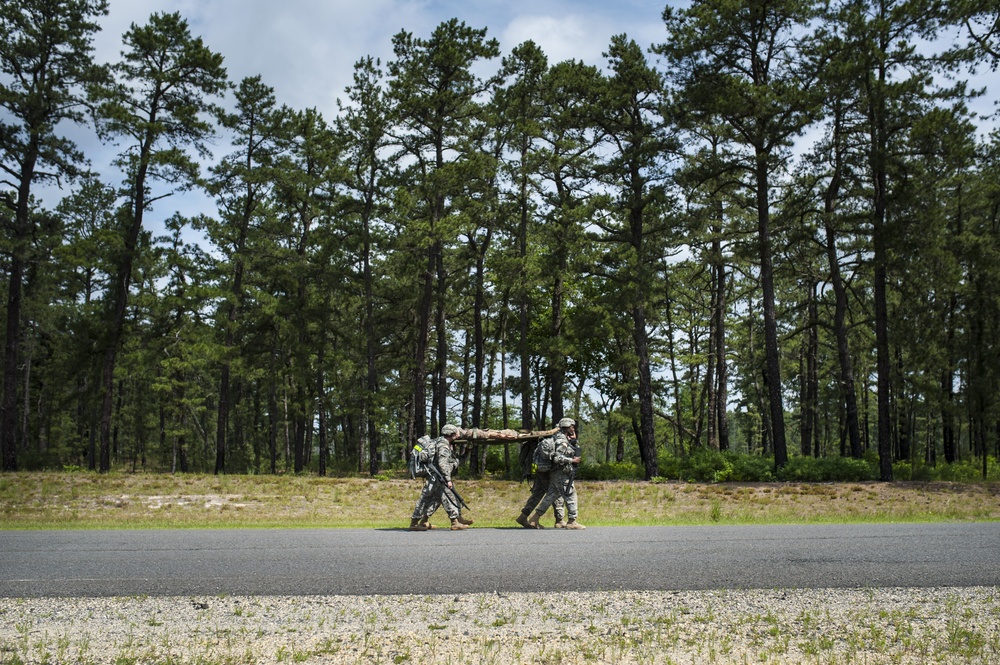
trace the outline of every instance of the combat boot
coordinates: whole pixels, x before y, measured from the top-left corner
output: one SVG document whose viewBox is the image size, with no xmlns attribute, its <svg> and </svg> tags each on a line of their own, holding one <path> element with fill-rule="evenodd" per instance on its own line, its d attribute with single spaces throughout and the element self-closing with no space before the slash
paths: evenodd
<svg viewBox="0 0 1000 665">
<path fill-rule="evenodd" d="M 524 528 L 533 528 L 529 524 L 527 515 L 522 513 L 518 515 L 515 519 L 516 522 Z"/>
<path fill-rule="evenodd" d="M 570 519 L 564 528 L 574 530 L 582 530 L 586 528 L 586 527 L 574 519 Z"/>
<path fill-rule="evenodd" d="M 460 514 L 457 520 L 460 523 L 468 526 L 473 524 L 475 520 L 465 518 Z"/>
<path fill-rule="evenodd" d="M 420 526 L 426 527 L 426 530 L 434 530 L 440 528 L 429 523 L 429 518 L 425 517 L 420 522 Z"/>
<path fill-rule="evenodd" d="M 458 518 L 453 518 L 451 521 L 451 525 L 450 530 L 464 530 L 469 528 L 468 525 L 461 523 Z"/>
<path fill-rule="evenodd" d="M 429 528 L 426 524 L 422 524 L 419 518 L 412 518 L 410 524 L 408 528 L 409 531 L 425 531 Z"/>
<path fill-rule="evenodd" d="M 554 525 L 554 528 L 559 529 L 563 529 L 567 528 L 567 522 L 563 520 L 557 519 Z"/>
<path fill-rule="evenodd" d="M 545 529 L 539 522 L 541 516 L 538 512 L 534 512 L 528 522 L 528 528 L 535 529 Z"/>
</svg>

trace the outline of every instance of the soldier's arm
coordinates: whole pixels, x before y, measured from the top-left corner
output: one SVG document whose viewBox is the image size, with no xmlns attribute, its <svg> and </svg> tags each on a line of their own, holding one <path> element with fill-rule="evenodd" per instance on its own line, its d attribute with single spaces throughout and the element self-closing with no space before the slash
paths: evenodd
<svg viewBox="0 0 1000 665">
<path fill-rule="evenodd" d="M 566 450 L 558 447 L 553 457 L 553 463 L 559 466 L 564 466 L 573 463 L 574 457 L 568 455 Z"/>
</svg>

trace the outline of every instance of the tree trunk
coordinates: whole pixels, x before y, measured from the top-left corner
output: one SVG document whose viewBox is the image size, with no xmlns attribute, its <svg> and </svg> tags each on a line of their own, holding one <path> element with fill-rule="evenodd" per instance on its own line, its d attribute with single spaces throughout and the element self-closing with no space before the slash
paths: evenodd
<svg viewBox="0 0 1000 665">
<path fill-rule="evenodd" d="M 6 336 L 3 366 L 3 382 L 0 402 L 0 467 L 4 471 L 16 471 L 18 467 L 17 462 L 18 442 L 17 431 L 17 381 L 19 360 L 20 326 L 22 303 L 22 287 L 24 268 L 22 256 L 24 242 L 20 221 L 15 221 L 14 245 L 8 275 L 8 286 Z M 20 217 L 20 201 L 16 215 Z"/>
<path fill-rule="evenodd" d="M 719 450 L 716 415 L 717 411 L 716 377 L 715 373 L 716 367 L 716 329 L 718 317 L 714 307 L 716 299 L 715 290 L 716 284 L 715 275 L 717 267 L 713 264 L 710 269 L 712 280 L 710 291 L 710 298 L 712 303 L 709 328 L 709 336 L 705 355 L 706 359 L 706 374 L 702 402 L 707 402 L 706 438 L 709 449 Z"/>
<path fill-rule="evenodd" d="M 721 241 L 714 254 L 718 257 L 716 281 L 716 300 L 714 308 L 717 316 L 715 343 L 715 355 L 717 371 L 717 389 L 716 402 L 718 430 L 718 445 L 720 450 L 724 451 L 730 448 L 729 424 L 728 419 L 728 366 L 726 358 L 726 349 L 725 328 L 727 300 L 726 294 L 727 290 L 726 266 L 722 258 Z"/>
<path fill-rule="evenodd" d="M 438 417 L 437 429 L 433 434 L 437 434 L 441 427 L 448 422 L 447 410 L 448 388 L 448 377 L 447 373 L 448 359 L 448 339 L 446 326 L 447 322 L 447 290 L 448 282 L 444 264 L 444 250 L 443 243 L 438 242 L 436 249 L 437 296 L 436 301 L 436 337 L 437 341 L 436 358 L 436 379 L 434 400 L 436 404 Z"/>
<path fill-rule="evenodd" d="M 638 364 L 639 434 L 640 453 L 644 464 L 645 479 L 649 480 L 659 475 L 658 462 L 656 451 L 652 387 L 648 334 L 646 329 L 645 308 L 641 302 L 633 309 L 633 318 L 634 322 L 633 333 Z"/>
<path fill-rule="evenodd" d="M 486 308 L 485 295 L 485 256 L 491 242 L 493 228 L 489 228 L 476 254 L 476 284 L 474 302 L 474 379 L 471 422 L 472 427 L 478 428 L 486 424 L 482 422 L 484 372 L 486 352 L 483 319 L 483 312 Z M 472 472 L 478 474 L 486 469 L 480 467 L 478 449 L 474 449 L 473 459 L 476 459 Z"/>
<path fill-rule="evenodd" d="M 957 298 L 953 293 L 949 300 L 948 310 L 945 315 L 944 326 L 946 330 L 947 339 L 945 360 L 947 367 L 942 373 L 942 406 L 941 410 L 942 424 L 942 443 L 945 460 L 949 465 L 957 460 L 957 447 L 954 426 L 954 369 L 955 365 L 954 356 L 956 330 L 955 329 L 955 314 L 957 307 Z"/>
<path fill-rule="evenodd" d="M 111 290 L 112 310 L 104 357 L 101 383 L 102 401 L 100 428 L 100 456 L 99 471 L 103 473 L 110 471 L 111 436 L 112 416 L 114 397 L 114 376 L 118 352 L 125 320 L 132 272 L 138 249 L 138 240 L 142 227 L 145 208 L 145 180 L 151 153 L 153 136 L 147 132 L 139 154 L 137 171 L 133 184 L 133 204 L 131 217 L 124 241 L 122 253 Z M 155 114 L 150 117 L 151 124 L 155 124 Z"/>
<path fill-rule="evenodd" d="M 17 382 L 19 358 L 19 347 L 23 270 L 21 251 L 15 248 L 8 273 L 8 287 L 6 337 L 3 370 L 3 391 L 0 397 L 0 450 L 2 450 L 2 471 L 17 471 Z M 19 240 L 15 240 L 16 247 L 22 244 Z M 19 221 L 15 226 L 20 227 Z M 16 230 L 15 235 L 20 235 Z"/>
<path fill-rule="evenodd" d="M 325 362 L 325 341 L 321 340 L 317 355 L 317 371 L 316 384 L 317 398 L 316 403 L 318 408 L 319 446 L 318 475 L 323 478 L 327 472 L 328 448 L 326 426 L 326 401 L 324 360 Z"/>
<path fill-rule="evenodd" d="M 886 175 L 883 167 L 875 170 L 874 243 L 874 297 L 877 369 L 877 443 L 880 460 L 880 480 L 887 482 L 893 480 L 892 465 L 893 460 L 890 433 L 890 421 L 891 417 L 890 402 L 891 379 L 887 298 L 887 266 L 888 256 L 887 241 L 885 237 L 885 197 Z"/>
<path fill-rule="evenodd" d="M 363 216 L 363 252 L 362 259 L 363 269 L 364 309 L 364 324 L 366 351 L 366 391 L 362 398 L 363 421 L 361 425 L 367 440 L 370 458 L 377 458 L 379 445 L 377 426 L 373 413 L 374 404 L 379 387 L 376 360 L 377 349 L 375 335 L 375 311 L 373 278 L 371 264 L 372 245 L 371 230 L 371 219 L 374 206 L 371 194 L 374 190 L 375 182 L 374 168 L 369 174 L 368 185 Z"/>
<path fill-rule="evenodd" d="M 300 385 L 295 388 L 295 397 L 293 411 L 293 457 L 294 455 L 293 469 L 295 473 L 300 473 L 304 470 L 305 456 L 305 436 L 307 424 L 307 397 L 305 387 Z"/>
<path fill-rule="evenodd" d="M 528 240 L 529 202 L 530 198 L 528 177 L 522 172 L 519 184 L 519 193 L 518 197 L 519 217 L 517 236 L 517 244 L 520 272 L 517 294 L 518 304 L 518 339 L 517 350 L 520 361 L 521 415 L 521 428 L 532 430 L 534 423 L 532 412 L 532 396 L 530 388 L 530 350 L 528 337 L 530 321 L 530 294 L 527 282 L 528 274 Z M 522 149 L 521 153 L 523 162 L 527 151 Z"/>
<path fill-rule="evenodd" d="M 413 417 L 413 435 L 414 439 L 427 434 L 427 412 L 426 395 L 427 373 L 427 351 L 429 340 L 431 314 L 434 302 L 433 294 L 435 267 L 435 245 L 428 249 L 426 270 L 424 270 L 421 282 L 421 291 L 417 313 L 417 338 L 415 342 L 414 360 Z"/>
<path fill-rule="evenodd" d="M 218 475 L 225 472 L 226 444 L 227 435 L 230 392 L 230 363 L 225 359 L 220 371 L 219 394 L 219 402 L 217 410 L 216 447 L 216 456 L 214 473 Z M 230 348 L 232 340 L 229 332 L 227 330 L 224 352 Z"/>
<path fill-rule="evenodd" d="M 757 189 L 756 193 L 758 224 L 758 238 L 760 257 L 760 275 L 763 299 L 762 304 L 764 324 L 765 350 L 765 369 L 767 380 L 768 402 L 773 449 L 776 468 L 782 468 L 787 462 L 787 453 L 780 364 L 780 351 L 778 341 L 773 262 L 768 189 L 767 154 L 760 151 L 757 156 L 756 177 Z"/>
<path fill-rule="evenodd" d="M 32 127 L 21 164 L 18 182 L 17 201 L 14 212 L 13 238 L 8 249 L 10 253 L 10 267 L 8 273 L 7 317 L 4 355 L 2 392 L 0 396 L 0 468 L 4 471 L 16 471 L 18 446 L 17 433 L 17 383 L 20 348 L 20 332 L 25 257 L 30 239 L 30 211 L 31 187 L 40 148 L 37 129 Z"/>
<path fill-rule="evenodd" d="M 231 395 L 230 377 L 231 363 L 228 356 L 235 343 L 235 327 L 239 317 L 244 269 L 242 255 L 245 245 L 252 213 L 255 206 L 254 188 L 250 186 L 247 193 L 247 201 L 244 207 L 237 240 L 234 250 L 233 280 L 230 295 L 232 300 L 228 305 L 226 315 L 226 328 L 223 352 L 225 355 L 220 374 L 219 401 L 217 415 L 216 453 L 215 474 L 225 473 L 225 466 Z"/>
<path fill-rule="evenodd" d="M 677 356 L 674 337 L 673 310 L 673 300 L 670 285 L 669 273 L 665 266 L 664 275 L 665 297 L 664 308 L 666 315 L 666 337 L 672 380 L 674 409 L 675 413 L 673 427 L 675 434 L 675 452 L 680 455 L 684 453 L 682 407 L 680 391 L 680 381 Z"/>
<path fill-rule="evenodd" d="M 277 474 L 277 463 L 278 451 L 277 447 L 279 422 L 278 421 L 278 411 L 277 388 L 275 384 L 276 377 L 272 374 L 271 379 L 268 383 L 268 447 L 270 467 L 270 474 Z"/>
<path fill-rule="evenodd" d="M 563 417 L 563 397 L 564 375 L 566 366 L 565 355 L 562 348 L 563 328 L 564 282 L 561 269 L 556 276 L 552 298 L 552 322 L 551 337 L 554 342 L 553 352 L 549 359 L 548 371 L 550 396 L 552 411 L 552 422 L 555 423 Z M 539 423 L 539 427 L 544 427 L 544 423 Z M 564 259 L 560 259 L 560 263 L 564 263 Z"/>
<path fill-rule="evenodd" d="M 818 438 L 818 354 L 819 350 L 818 337 L 818 313 L 816 287 L 815 281 L 808 285 L 806 296 L 807 304 L 806 344 L 803 346 L 800 372 L 802 385 L 801 396 L 801 412 L 800 451 L 803 456 L 810 456 L 812 452 L 814 438 Z"/>
<path fill-rule="evenodd" d="M 953 408 L 954 398 L 953 377 L 950 370 L 945 370 L 942 375 L 942 388 L 943 400 L 941 412 L 942 424 L 942 446 L 946 463 L 951 464 L 957 460 L 957 453 Z M 933 463 L 932 458 L 927 461 Z"/>
<path fill-rule="evenodd" d="M 860 459 L 863 454 L 853 363 L 850 352 L 847 325 L 847 316 L 848 304 L 846 290 L 841 272 L 839 253 L 833 219 L 839 197 L 842 179 L 841 113 L 839 107 L 834 113 L 834 166 L 830 183 L 824 194 L 824 225 L 826 241 L 826 249 L 830 272 L 830 278 L 835 297 L 834 332 L 836 338 L 839 370 L 838 383 L 842 403 L 845 409 L 844 413 L 846 433 L 850 446 L 851 458 Z"/>
<path fill-rule="evenodd" d="M 877 445 L 879 456 L 880 481 L 888 482 L 892 480 L 892 445 L 890 427 L 891 358 L 889 344 L 887 294 L 888 239 L 886 235 L 887 162 L 886 153 L 888 148 L 887 105 L 885 94 L 887 83 L 887 66 L 882 56 L 875 64 L 875 72 L 865 79 L 868 104 L 868 116 L 870 144 L 869 149 L 869 166 L 872 179 L 872 218 L 874 283 L 873 287 L 876 347 L 877 401 Z M 878 35 L 878 53 L 885 54 L 888 49 L 888 36 L 883 33 Z"/>
</svg>

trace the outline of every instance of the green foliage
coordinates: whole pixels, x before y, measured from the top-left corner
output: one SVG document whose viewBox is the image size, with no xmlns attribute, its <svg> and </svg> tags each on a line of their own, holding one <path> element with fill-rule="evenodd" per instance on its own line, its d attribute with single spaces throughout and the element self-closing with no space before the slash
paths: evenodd
<svg viewBox="0 0 1000 665">
<path fill-rule="evenodd" d="M 749 482 L 774 480 L 773 471 L 773 459 L 752 455 L 700 448 L 686 456 L 677 456 L 661 453 L 659 460 L 660 475 L 665 478 L 693 482 Z"/>
<path fill-rule="evenodd" d="M 896 462 L 893 466 L 893 477 L 897 480 L 930 481 L 937 481 L 967 483 L 983 481 L 982 459 L 972 459 L 956 462 L 951 464 L 941 463 L 932 466 L 921 462 L 912 463 L 908 461 Z M 1000 479 L 1000 467 L 996 457 L 989 457 L 987 461 L 987 481 Z"/>
<path fill-rule="evenodd" d="M 485 473 L 488 475 L 502 476 L 505 472 L 505 465 L 504 450 L 503 446 L 486 446 L 486 452 Z M 511 445 L 510 455 L 512 467 L 517 465 L 518 445 Z"/>
<path fill-rule="evenodd" d="M 777 475 L 779 480 L 809 482 L 829 482 L 866 481 L 878 479 L 878 471 L 876 466 L 865 460 L 837 457 L 818 458 L 793 456 L 789 458 L 788 463 L 781 468 Z"/>
<path fill-rule="evenodd" d="M 25 471 L 40 471 L 45 470 L 58 469 L 63 466 L 58 451 L 51 451 L 41 452 L 33 450 L 23 452 L 18 458 L 19 462 L 19 468 Z"/>
<path fill-rule="evenodd" d="M 644 476 L 643 468 L 639 464 L 632 462 L 611 462 L 591 465 L 582 464 L 576 476 L 583 480 L 641 480 Z"/>
<path fill-rule="evenodd" d="M 701 448 L 687 456 L 681 457 L 665 454 L 660 455 L 660 468 L 662 477 L 690 482 L 758 482 L 787 481 L 810 482 L 853 481 L 873 480 L 875 476 L 875 467 L 869 461 L 835 457 L 827 458 L 791 457 L 786 465 L 776 473 L 773 458 L 728 451 L 718 451 Z"/>
<path fill-rule="evenodd" d="M 732 453 L 727 453 L 727 464 L 725 468 L 716 473 L 716 481 L 744 482 L 754 480 L 765 482 L 774 480 L 773 469 L 773 459 L 769 457 L 762 457 L 755 455 Z"/>
<path fill-rule="evenodd" d="M 872 252 L 869 124 L 853 116 L 865 107 L 865 52 L 842 46 L 845 16 L 813 15 L 816 5 L 781 5 L 747 13 L 741 4 L 708 3 L 666 12 L 665 62 L 647 60 L 645 47 L 618 36 L 611 41 L 606 68 L 572 60 L 551 65 L 536 44 L 522 43 L 491 76 L 500 43 L 453 19 L 426 39 L 401 31 L 391 61 L 362 60 L 339 119 L 283 105 L 258 76 L 229 89 L 221 57 L 196 38 L 180 14 L 157 14 L 122 37 L 123 53 L 92 101 L 103 137 L 118 142 L 120 190 L 89 178 L 55 209 L 14 210 L 13 179 L 0 191 L 0 227 L 23 231 L 0 239 L 8 285 L 23 286 L 20 311 L 8 310 L 22 348 L 8 357 L 9 428 L 20 468 L 92 467 L 96 429 L 116 468 L 263 473 L 318 472 L 334 475 L 397 473 L 405 438 L 436 417 L 508 427 L 567 410 L 584 424 L 584 480 L 644 478 L 638 441 L 661 450 L 649 475 L 701 482 L 870 480 L 881 462 L 875 449 L 862 459 L 792 457 L 780 470 L 759 450 L 777 446 L 766 417 L 770 388 L 789 396 L 788 418 L 814 414 L 823 450 L 835 451 L 843 402 L 832 336 L 835 308 L 829 288 L 803 302 L 803 280 L 824 282 L 832 271 L 815 240 L 828 222 L 850 287 L 844 324 L 860 404 L 875 405 L 872 285 Z M 1000 345 L 1000 254 L 992 212 L 999 201 L 1000 136 L 987 137 L 961 107 L 922 94 L 930 83 L 917 76 L 887 100 L 900 113 L 885 149 L 892 284 L 888 289 L 894 406 L 901 440 L 939 442 L 938 464 L 895 463 L 896 479 L 974 481 L 983 474 L 969 440 L 995 451 L 1000 375 L 993 360 Z M 11 0 L 0 7 L 0 160 L 13 171 L 28 157 L 26 115 L 42 118 L 39 182 L 86 158 L 52 132 L 80 116 L 81 84 L 92 76 L 87 38 L 106 9 L 103 0 Z M 774 275 L 782 370 L 765 384 L 762 278 L 754 232 L 762 211 L 773 212 Z M 67 75 L 47 99 L 10 75 L 40 52 L 48 29 L 64 31 Z M 774 35 L 792 35 L 765 79 L 748 86 L 744 37 L 761 35 L 750 22 L 772 16 Z M 711 365 L 721 329 L 731 408 L 729 452 L 718 452 L 708 418 L 719 368 Z M 172 214 L 170 192 L 207 185 L 216 217 Z M 490 445 L 477 475 L 517 475 L 516 456 Z M 811 156 L 807 178 L 788 178 L 799 140 Z M 142 227 L 143 213 L 154 209 L 172 235 L 158 239 Z M 944 464 L 940 433 L 955 429 L 957 464 Z M 63 113 L 58 124 L 27 112 L 43 101 Z M 819 384 L 811 398 L 795 365 L 799 356 Z M 807 358 L 806 330 L 820 330 L 819 351 Z M 593 464 L 621 444 L 625 463 Z M 60 16 L 40 32 L 19 20 Z M 844 109 L 843 137 L 833 132 L 833 107 Z M 227 145 L 235 151 L 206 160 L 210 147 Z M 211 249 L 186 239 L 192 224 Z M 214 162 L 208 185 L 197 171 Z M 320 422 L 329 450 L 318 451 Z M 226 91 L 235 103 L 211 104 Z M 27 272 L 14 280 L 18 256 Z"/>
</svg>

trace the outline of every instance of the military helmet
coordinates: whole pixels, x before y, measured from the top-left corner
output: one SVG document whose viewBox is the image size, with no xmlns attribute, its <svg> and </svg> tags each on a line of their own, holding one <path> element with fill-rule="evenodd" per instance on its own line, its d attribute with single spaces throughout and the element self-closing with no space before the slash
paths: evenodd
<svg viewBox="0 0 1000 665">
<path fill-rule="evenodd" d="M 563 429 L 571 427 L 575 427 L 576 423 L 573 419 L 568 417 L 564 417 L 558 421 L 557 426 L 561 429 Z"/>
<path fill-rule="evenodd" d="M 442 436 L 457 435 L 460 431 L 458 427 L 450 423 L 443 426 L 440 431 Z"/>
</svg>

